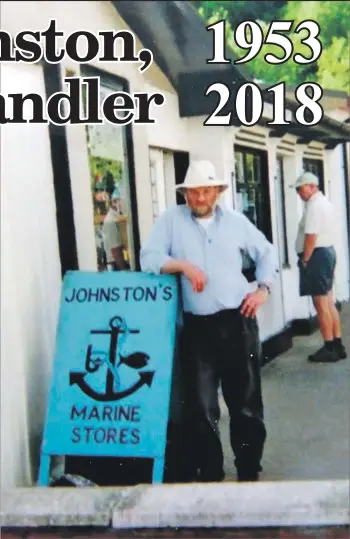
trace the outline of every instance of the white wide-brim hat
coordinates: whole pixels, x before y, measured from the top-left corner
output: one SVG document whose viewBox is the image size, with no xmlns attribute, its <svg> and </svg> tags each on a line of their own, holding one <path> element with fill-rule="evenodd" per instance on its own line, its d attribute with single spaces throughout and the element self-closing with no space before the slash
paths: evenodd
<svg viewBox="0 0 350 539">
<path fill-rule="evenodd" d="M 176 189 L 182 192 L 186 189 L 196 188 L 201 187 L 222 187 L 222 190 L 224 190 L 228 187 L 228 183 L 220 180 L 217 175 L 214 165 L 210 161 L 202 160 L 193 160 L 190 164 L 188 169 L 183 183 L 176 186 Z"/>
<path fill-rule="evenodd" d="M 317 177 L 317 176 L 310 172 L 306 171 L 304 171 L 298 178 L 296 182 L 289 187 L 291 187 L 296 189 L 302 186 L 303 185 L 314 185 L 318 186 L 319 185 L 319 181 Z"/>
</svg>

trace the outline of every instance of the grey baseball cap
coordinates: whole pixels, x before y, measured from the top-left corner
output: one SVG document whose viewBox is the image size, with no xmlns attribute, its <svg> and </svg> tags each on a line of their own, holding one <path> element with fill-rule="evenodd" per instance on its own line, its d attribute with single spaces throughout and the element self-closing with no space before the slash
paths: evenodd
<svg viewBox="0 0 350 539">
<path fill-rule="evenodd" d="M 298 178 L 296 182 L 290 186 L 296 189 L 301 186 L 304 185 L 310 185 L 310 184 L 318 186 L 319 185 L 319 181 L 317 177 L 317 176 L 310 172 L 306 171 L 304 171 Z"/>
</svg>

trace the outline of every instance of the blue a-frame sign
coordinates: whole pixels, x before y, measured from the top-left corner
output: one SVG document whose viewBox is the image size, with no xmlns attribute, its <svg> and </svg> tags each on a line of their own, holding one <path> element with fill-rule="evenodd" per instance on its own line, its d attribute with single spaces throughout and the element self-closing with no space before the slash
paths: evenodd
<svg viewBox="0 0 350 539">
<path fill-rule="evenodd" d="M 175 277 L 166 275 L 156 276 L 138 272 L 93 272 L 73 271 L 66 274 L 63 283 L 51 387 L 42 445 L 38 485 L 49 485 L 50 457 L 54 455 L 145 457 L 154 459 L 153 482 L 161 482 L 163 478 L 164 460 L 174 351 L 177 308 L 177 285 Z"/>
</svg>

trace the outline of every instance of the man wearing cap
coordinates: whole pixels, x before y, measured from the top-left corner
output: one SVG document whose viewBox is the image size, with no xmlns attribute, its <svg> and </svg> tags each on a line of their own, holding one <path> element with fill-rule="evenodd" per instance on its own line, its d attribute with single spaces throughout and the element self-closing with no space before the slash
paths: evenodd
<svg viewBox="0 0 350 539">
<path fill-rule="evenodd" d="M 121 214 L 121 208 L 120 191 L 116 186 L 111 197 L 111 205 L 105 217 L 102 230 L 103 240 L 107 261 L 107 269 L 110 271 L 126 269 L 126 267 L 123 255 L 122 241 L 120 227 L 116 221 Z"/>
<path fill-rule="evenodd" d="M 220 414 L 218 399 L 218 388 L 220 383 L 230 417 L 230 437 L 239 481 L 254 481 L 258 480 L 266 432 L 263 415 L 260 374 L 261 348 L 256 317 L 257 309 L 267 301 L 277 269 L 277 260 L 273 247 L 259 230 L 241 213 L 227 209 L 218 204 L 219 196 L 228 186 L 218 178 L 214 166 L 209 161 L 191 161 L 184 183 L 177 187 L 186 199 L 186 205 L 175 206 L 165 211 L 158 219 L 151 234 L 141 249 L 141 269 L 146 272 L 180 274 L 184 318 L 183 337 L 183 352 L 181 356 L 182 381 L 184 396 L 184 412 L 186 455 L 189 475 L 187 480 L 220 481 L 224 478 L 223 455 L 218 426 Z M 247 252 L 255 262 L 258 287 L 253 292 L 242 272 L 242 255 Z"/>
<path fill-rule="evenodd" d="M 319 182 L 317 177 L 310 172 L 303 172 L 294 185 L 300 197 L 305 203 L 304 213 L 300 222 L 296 243 L 296 250 L 299 258 L 298 262 L 300 275 L 300 296 L 311 296 L 316 310 L 321 332 L 324 339 L 324 345 L 314 354 L 309 355 L 308 360 L 312 362 L 334 362 L 347 357 L 346 351 L 341 339 L 341 325 L 339 315 L 334 303 L 332 293 L 334 274 L 336 263 L 336 253 L 334 248 L 335 216 L 332 205 L 318 188 Z"/>
</svg>

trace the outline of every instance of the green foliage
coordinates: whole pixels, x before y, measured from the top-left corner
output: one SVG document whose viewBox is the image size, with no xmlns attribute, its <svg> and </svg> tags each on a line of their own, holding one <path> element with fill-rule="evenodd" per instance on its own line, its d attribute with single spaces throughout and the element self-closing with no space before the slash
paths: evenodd
<svg viewBox="0 0 350 539">
<path fill-rule="evenodd" d="M 122 164 L 121 162 L 94 156 L 89 155 L 90 166 L 91 182 L 92 188 L 94 189 L 96 185 L 96 180 L 101 179 L 100 187 L 104 189 L 111 194 L 113 191 L 115 186 L 119 185 L 121 179 L 122 173 Z"/>
<path fill-rule="evenodd" d="M 333 89 L 349 91 L 350 72 L 349 67 L 349 34 L 350 2 L 334 0 L 330 1 L 302 1 L 298 0 L 288 1 L 207 1 L 195 2 L 202 17 L 210 24 L 222 19 L 226 19 L 226 38 L 227 44 L 233 51 L 237 59 L 244 57 L 248 52 L 241 49 L 235 44 L 233 32 L 236 26 L 243 20 L 252 20 L 259 21 L 265 36 L 271 20 L 292 20 L 293 24 L 289 36 L 293 43 L 294 51 L 310 58 L 311 50 L 300 41 L 308 36 L 308 30 L 303 30 L 296 34 L 294 30 L 300 22 L 308 19 L 316 21 L 320 27 L 320 38 L 323 48 L 323 52 L 317 61 L 311 64 L 301 65 L 296 64 L 292 58 L 283 64 L 273 65 L 267 63 L 264 58 L 267 53 L 271 53 L 281 57 L 283 51 L 275 45 L 264 45 L 258 56 L 243 66 L 251 73 L 252 78 L 259 80 L 267 84 L 272 84 L 284 80 L 288 86 L 294 86 L 307 81 L 319 83 L 324 89 Z"/>
<path fill-rule="evenodd" d="M 320 26 L 320 36 L 322 41 L 326 47 L 332 42 L 333 37 L 343 37 L 348 40 L 349 36 L 350 2 L 335 0 L 319 1 L 298 1 L 289 1 L 286 6 L 284 11 L 283 18 L 288 19 L 295 20 L 299 22 L 303 20 L 310 19 L 315 20 Z"/>
<path fill-rule="evenodd" d="M 350 90 L 349 48 L 348 41 L 344 38 L 333 38 L 331 45 L 325 50 L 323 52 L 318 62 L 317 80 L 322 87 L 336 90 L 345 91 L 349 94 Z"/>
<path fill-rule="evenodd" d="M 245 20 L 262 20 L 267 22 L 279 16 L 278 14 L 286 3 L 286 0 L 279 0 L 275 1 L 265 0 L 230 0 L 224 1 L 198 1 L 192 2 L 201 10 L 200 12 L 204 19 L 207 20 L 215 13 L 221 10 L 227 12 L 227 17 L 234 26 Z"/>
</svg>

